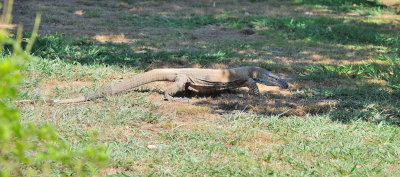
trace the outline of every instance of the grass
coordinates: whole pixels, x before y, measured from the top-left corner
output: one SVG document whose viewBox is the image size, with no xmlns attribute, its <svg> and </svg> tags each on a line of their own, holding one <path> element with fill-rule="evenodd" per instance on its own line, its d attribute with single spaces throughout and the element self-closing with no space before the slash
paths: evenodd
<svg viewBox="0 0 400 177">
<path fill-rule="evenodd" d="M 333 41 L 345 44 L 362 44 L 385 45 L 391 46 L 397 48 L 400 46 L 400 40 L 397 33 L 391 31 L 387 31 L 388 26 L 384 25 L 378 25 L 371 23 L 367 23 L 354 19 L 333 18 L 324 16 L 310 17 L 300 16 L 296 17 L 288 16 L 263 16 L 241 17 L 219 17 L 215 15 L 203 16 L 161 16 L 158 15 L 154 16 L 147 16 L 143 17 L 135 16 L 131 18 L 124 16 L 124 19 L 131 21 L 132 25 L 136 26 L 149 27 L 149 26 L 161 28 L 162 27 L 187 28 L 192 29 L 198 27 L 209 25 L 227 26 L 237 28 L 253 28 L 259 31 L 260 34 L 267 34 L 271 33 L 271 29 L 265 30 L 261 30 L 265 28 L 273 28 L 280 37 L 291 39 L 300 39 L 320 41 Z"/>
<path fill-rule="evenodd" d="M 334 77 L 361 78 L 369 77 L 378 79 L 382 79 L 388 82 L 390 87 L 398 87 L 395 85 L 399 83 L 398 77 L 399 78 L 398 74 L 400 73 L 399 68 L 399 58 L 396 54 L 392 56 L 383 56 L 380 61 L 385 61 L 387 62 L 382 64 L 376 63 L 370 63 L 350 65 L 338 65 L 340 66 L 330 65 L 310 66 L 307 70 L 307 75 L 304 76 L 305 79 L 319 80 L 326 79 Z"/>
<path fill-rule="evenodd" d="M 210 53 L 184 50 L 174 51 L 156 51 L 148 50 L 143 53 L 136 53 L 130 49 L 130 46 L 125 44 L 116 44 L 108 43 L 102 44 L 94 43 L 94 41 L 87 39 L 80 39 L 72 40 L 59 35 L 47 35 L 38 39 L 33 51 L 35 55 L 45 58 L 54 59 L 62 58 L 70 62 L 78 62 L 83 64 L 100 63 L 104 64 L 127 65 L 136 66 L 137 69 L 144 69 L 147 65 L 156 61 L 167 61 L 171 63 L 180 62 L 179 59 L 187 60 L 184 62 L 206 64 L 216 62 L 221 62 L 228 57 L 232 57 L 234 54 L 219 51 Z"/>
<path fill-rule="evenodd" d="M 303 4 L 310 5 L 316 7 L 326 7 L 333 10 L 341 12 L 350 12 L 354 11 L 359 12 L 361 11 L 370 15 L 377 14 L 381 14 L 384 8 L 385 9 L 390 10 L 392 9 L 381 2 L 382 1 L 376 0 L 295 0 L 294 3 L 297 4 Z"/>
<path fill-rule="evenodd" d="M 47 34 L 39 36 L 33 50 L 36 59 L 32 60 L 24 73 L 25 79 L 20 99 L 43 98 L 66 98 L 93 93 L 100 89 L 150 69 L 164 67 L 194 67 L 213 68 L 255 65 L 265 68 L 288 79 L 291 85 L 291 91 L 278 90 L 271 87 L 261 87 L 262 92 L 269 95 L 268 99 L 264 98 L 246 97 L 243 91 L 223 93 L 219 96 L 193 96 L 190 103 L 164 102 L 159 92 L 169 85 L 165 83 L 155 83 L 141 87 L 134 91 L 81 104 L 53 105 L 42 103 L 18 105 L 22 111 L 23 122 L 50 123 L 68 140 L 76 147 L 83 146 L 91 131 L 99 132 L 97 142 L 106 144 L 111 159 L 108 169 L 101 174 L 119 176 L 260 176 L 268 175 L 311 176 L 398 176 L 400 140 L 399 57 L 400 42 L 396 18 L 379 17 L 393 8 L 374 1 L 351 1 L 355 6 L 349 5 L 348 1 L 296 1 L 291 7 L 302 8 L 307 5 L 318 14 L 306 17 L 303 13 L 264 15 L 255 10 L 239 9 L 252 15 L 240 15 L 235 11 L 218 12 L 214 11 L 201 15 L 184 11 L 187 6 L 178 3 L 175 7 L 185 9 L 176 14 L 163 9 L 163 1 L 133 1 L 123 0 L 121 6 L 102 7 L 99 11 L 91 10 L 93 3 L 89 1 L 78 1 L 97 19 L 96 24 L 103 24 L 113 30 L 112 35 L 122 35 L 127 43 L 100 42 L 93 36 L 73 36 L 62 34 Z M 103 19 L 102 10 L 113 7 L 120 10 L 113 22 Z M 356 12 L 360 14 L 377 16 L 351 16 L 317 13 L 320 9 L 334 10 L 339 13 Z M 139 4 L 154 12 L 128 13 L 126 9 Z M 284 2 L 256 1 L 236 3 L 257 6 L 284 3 Z M 115 24 L 125 24 L 129 32 L 119 33 L 120 26 L 113 28 Z M 256 34 L 248 35 L 242 33 L 243 28 L 253 30 Z M 54 171 L 54 175 L 66 173 Z"/>
<path fill-rule="evenodd" d="M 96 18 L 101 17 L 101 14 L 99 12 L 93 11 L 87 11 L 84 13 L 84 17 L 91 18 Z"/>
<path fill-rule="evenodd" d="M 340 175 L 396 175 L 396 169 L 398 165 L 399 131 L 398 127 L 384 123 L 374 124 L 362 121 L 357 121 L 347 124 L 332 121 L 329 116 L 281 117 L 276 116 L 268 117 L 246 113 L 226 114 L 219 120 L 210 120 L 181 124 L 171 123 L 171 118 L 148 116 L 149 112 L 129 106 L 130 102 L 123 98 L 119 98 L 106 102 L 102 102 L 97 106 L 83 106 L 70 108 L 63 106 L 64 112 L 55 112 L 57 118 L 49 120 L 55 124 L 70 141 L 77 143 L 85 139 L 83 127 L 89 126 L 93 129 L 98 129 L 103 137 L 99 141 L 107 144 L 109 153 L 113 161 L 111 166 L 120 169 L 118 175 L 224 175 L 234 176 L 253 175 Z M 142 99 L 133 97 L 135 101 L 143 102 L 136 105 L 141 107 L 149 103 Z M 113 107 L 126 104 L 115 111 Z M 113 126 L 114 130 L 106 131 Z M 32 116 L 33 121 L 38 119 Z M 149 127 L 158 127 L 154 130 Z M 70 117 L 71 112 L 74 116 Z"/>
</svg>

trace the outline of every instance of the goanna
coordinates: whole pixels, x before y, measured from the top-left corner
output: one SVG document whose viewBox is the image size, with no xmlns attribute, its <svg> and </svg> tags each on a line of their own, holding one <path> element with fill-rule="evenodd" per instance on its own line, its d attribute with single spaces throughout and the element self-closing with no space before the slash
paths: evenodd
<svg viewBox="0 0 400 177">
<path fill-rule="evenodd" d="M 209 69 L 187 68 L 181 68 L 177 69 L 173 68 L 167 69 L 156 69 L 136 75 L 131 78 L 104 89 L 97 93 L 68 99 L 52 100 L 42 100 L 51 103 L 74 103 L 83 102 L 103 97 L 107 95 L 114 95 L 148 83 L 159 81 L 168 81 L 175 83 L 165 90 L 164 95 L 165 100 L 175 100 L 174 96 L 177 92 L 190 90 L 197 92 L 208 92 L 245 87 L 249 87 L 249 94 L 259 95 L 259 90 L 256 83 L 260 83 L 266 85 L 272 84 L 277 85 L 283 88 L 288 88 L 288 83 L 276 75 L 262 68 L 253 66 L 242 67 L 227 69 Z M 19 102 L 33 102 L 39 100 L 22 100 Z"/>
</svg>

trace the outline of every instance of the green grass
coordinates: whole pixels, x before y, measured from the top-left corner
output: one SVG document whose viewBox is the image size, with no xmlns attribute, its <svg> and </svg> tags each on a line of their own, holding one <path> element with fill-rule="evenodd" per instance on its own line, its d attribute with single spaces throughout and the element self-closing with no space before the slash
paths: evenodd
<svg viewBox="0 0 400 177">
<path fill-rule="evenodd" d="M 277 175 L 333 175 L 337 176 L 350 175 L 358 176 L 371 175 L 391 175 L 396 176 L 399 159 L 399 145 L 400 139 L 398 127 L 384 123 L 374 124 L 362 121 L 354 121 L 348 124 L 332 121 L 330 116 L 281 117 L 275 116 L 269 117 L 245 113 L 225 114 L 223 119 L 215 120 L 210 119 L 180 126 L 172 123 L 170 118 L 149 115 L 152 108 L 143 110 L 144 106 L 150 104 L 141 97 L 132 97 L 133 102 L 122 97 L 112 98 L 108 101 L 97 101 L 98 106 L 57 106 L 49 109 L 56 110 L 62 108 L 63 112 L 53 112 L 60 115 L 50 120 L 61 132 L 66 139 L 75 142 L 78 147 L 80 142 L 85 140 L 86 136 L 82 128 L 89 126 L 103 136 L 99 142 L 107 144 L 109 154 L 112 160 L 111 166 L 122 169 L 118 175 L 155 175 L 159 176 L 176 175 L 216 175 L 220 176 Z M 153 130 L 140 128 L 147 124 L 163 126 L 155 134 Z M 41 120 L 38 113 L 28 117 L 32 120 Z M 153 145 L 157 148 L 149 149 L 149 145 Z M 117 105 L 118 111 L 114 110 Z"/>
<path fill-rule="evenodd" d="M 337 101 L 334 106 L 329 109 L 328 113 L 333 120 L 346 123 L 359 120 L 363 120 L 373 122 L 378 122 L 385 121 L 396 125 L 400 125 L 400 122 L 398 118 L 400 114 L 398 107 L 400 106 L 399 95 L 388 91 L 379 86 L 371 84 L 371 85 L 363 84 L 365 85 L 356 85 L 349 87 L 327 88 L 329 87 L 314 89 L 305 89 L 295 94 L 295 96 L 299 98 L 327 100 L 335 100 Z"/>
<path fill-rule="evenodd" d="M 166 137 L 166 147 L 157 153 L 164 154 L 169 154 L 169 156 L 150 156 L 160 161 L 160 165 L 168 161 L 174 164 L 180 162 L 178 166 L 169 169 L 171 175 L 199 174 L 229 176 L 263 175 L 267 174 L 274 175 L 347 175 L 385 174 L 384 166 L 396 162 L 396 147 L 398 128 L 384 126 L 381 130 L 377 128 L 365 127 L 365 123 L 357 122 L 352 125 L 348 126 L 331 122 L 328 117 L 308 117 L 301 119 L 296 117 L 281 119 L 277 117 L 267 118 L 253 115 L 241 114 L 226 115 L 226 120 L 217 123 L 225 127 L 213 126 L 205 130 L 178 130 L 170 132 L 161 133 L 161 137 Z M 271 147 L 259 149 L 255 147 L 247 147 L 246 141 L 261 136 L 257 145 Z M 375 161 L 380 155 L 389 155 L 393 158 Z M 386 142 L 384 146 L 376 145 L 381 143 L 367 140 L 372 137 L 376 140 Z M 211 161 L 215 164 L 208 169 L 205 163 Z M 369 154 L 376 149 L 383 149 L 380 153 Z M 263 131 L 275 132 L 271 134 L 263 135 Z M 223 158 L 213 159 L 224 153 Z M 359 165 L 363 167 L 356 168 Z M 158 171 L 163 169 L 154 169 Z"/>
<path fill-rule="evenodd" d="M 376 8 L 384 9 L 389 8 L 383 4 L 378 0 L 294 0 L 295 5 L 296 4 L 302 4 L 316 6 L 320 6 L 327 7 L 330 9 L 341 12 L 360 11 L 360 10 L 365 11 L 371 11 L 376 10 Z"/>
<path fill-rule="evenodd" d="M 219 51 L 211 53 L 187 50 L 171 51 L 156 51 L 148 50 L 144 53 L 136 53 L 126 44 L 114 44 L 110 43 L 100 44 L 96 43 L 92 40 L 86 39 L 78 39 L 74 40 L 63 37 L 60 35 L 46 35 L 38 38 L 37 42 L 34 47 L 33 52 L 36 56 L 51 59 L 62 59 L 71 63 L 92 64 L 105 64 L 122 66 L 123 65 L 133 66 L 137 69 L 141 69 L 146 68 L 150 63 L 157 62 L 167 61 L 171 63 L 184 63 L 188 64 L 192 63 L 197 64 L 206 64 L 218 62 L 223 63 L 226 58 L 239 55 L 228 52 Z"/>
<path fill-rule="evenodd" d="M 327 79 L 332 78 L 341 78 L 345 77 L 350 78 L 364 78 L 369 77 L 371 78 L 382 79 L 388 82 L 390 87 L 397 88 L 397 84 L 399 83 L 400 63 L 400 58 L 396 55 L 384 55 L 378 58 L 386 63 L 380 63 L 382 64 L 376 63 L 356 64 L 348 65 L 322 65 L 310 66 L 307 70 L 307 75 L 303 76 L 304 79 L 319 80 Z"/>
<path fill-rule="evenodd" d="M 96 18 L 101 17 L 101 14 L 99 12 L 93 11 L 85 11 L 84 16 L 84 17 L 91 18 Z"/>
<path fill-rule="evenodd" d="M 324 17 L 299 17 L 295 18 L 291 17 L 276 17 L 272 18 L 261 18 L 258 20 L 253 22 L 256 28 L 259 27 L 270 27 L 280 31 L 282 36 L 291 39 L 299 39 L 315 41 L 334 42 L 344 44 L 368 44 L 389 46 L 396 47 L 400 46 L 400 39 L 396 33 L 384 31 L 385 28 L 381 26 L 349 20 Z M 264 32 L 268 34 L 268 31 Z"/>
</svg>

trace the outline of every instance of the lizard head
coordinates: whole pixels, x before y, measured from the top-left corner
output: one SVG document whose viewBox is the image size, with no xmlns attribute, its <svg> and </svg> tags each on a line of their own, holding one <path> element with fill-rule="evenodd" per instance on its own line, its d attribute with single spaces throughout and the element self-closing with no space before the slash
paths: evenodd
<svg viewBox="0 0 400 177">
<path fill-rule="evenodd" d="M 254 75 L 253 73 L 253 79 L 257 82 L 266 85 L 276 85 L 281 87 L 282 88 L 287 89 L 289 86 L 287 82 L 278 76 L 264 69 L 260 68 L 257 67 L 258 73 L 257 71 Z"/>
</svg>

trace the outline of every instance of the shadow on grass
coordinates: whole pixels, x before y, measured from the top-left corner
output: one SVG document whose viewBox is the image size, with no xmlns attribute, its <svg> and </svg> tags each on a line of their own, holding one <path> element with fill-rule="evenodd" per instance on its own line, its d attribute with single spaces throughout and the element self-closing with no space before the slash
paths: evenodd
<svg viewBox="0 0 400 177">
<path fill-rule="evenodd" d="M 155 16 L 139 17 L 135 16 L 133 22 L 138 21 L 135 26 L 152 27 L 162 27 L 185 28 L 191 29 L 209 25 L 226 26 L 236 28 L 252 28 L 256 30 L 261 34 L 268 34 L 271 30 L 271 29 L 281 33 L 274 33 L 281 35 L 278 37 L 284 37 L 290 39 L 304 39 L 318 41 L 332 41 L 344 44 L 356 44 L 393 45 L 399 45 L 398 32 L 400 28 L 389 24 L 377 24 L 358 21 L 345 20 L 344 18 L 334 18 L 323 16 L 310 17 L 308 16 L 299 16 L 295 17 L 274 15 L 276 16 L 260 16 L 238 17 L 220 17 L 213 15 L 206 16 L 187 16 L 183 17 L 167 16 Z M 262 29 L 269 28 L 266 30 Z"/>
<path fill-rule="evenodd" d="M 154 64 L 157 66 L 187 66 L 191 64 L 197 64 L 206 65 L 212 63 L 220 63 L 229 58 L 238 55 L 233 53 L 217 52 L 210 53 L 184 50 L 174 51 L 165 51 L 163 50 L 155 52 L 151 50 L 137 52 L 132 50 L 130 45 L 126 44 L 104 43 L 96 43 L 92 40 L 88 39 L 80 40 L 73 40 L 57 35 L 48 35 L 38 38 L 34 46 L 33 51 L 34 55 L 45 58 L 56 59 L 61 59 L 73 63 L 77 62 L 83 64 L 102 64 L 122 66 L 130 66 L 133 68 L 142 70 L 147 69 Z"/>
<path fill-rule="evenodd" d="M 317 97 L 324 99 L 333 99 L 338 101 L 335 106 L 335 108 L 330 113 L 335 121 L 349 122 L 354 120 L 383 121 L 387 121 L 395 124 L 400 125 L 400 63 L 399 59 L 396 55 L 393 59 L 394 63 L 390 64 L 381 64 L 375 63 L 352 65 L 343 65 L 339 66 L 331 65 L 313 65 L 306 75 L 299 77 L 300 80 L 310 80 L 323 83 L 323 82 L 335 79 L 354 81 L 354 85 L 350 85 L 346 87 L 323 87 L 317 88 L 309 95 L 303 93 L 297 96 L 306 98 L 310 96 Z M 374 78 L 381 81 L 380 83 L 370 83 L 367 81 Z"/>
<path fill-rule="evenodd" d="M 367 84 L 360 86 L 349 87 L 327 88 L 315 89 L 313 96 L 314 98 L 330 100 L 335 100 L 336 102 L 333 109 L 329 110 L 329 113 L 334 121 L 338 121 L 346 123 L 356 120 L 375 121 L 386 121 L 400 125 L 400 100 L 399 102 L 400 94 L 388 91 L 388 90 L 381 86 L 373 84 Z M 308 98 L 304 95 L 299 95 L 299 97 Z"/>
<path fill-rule="evenodd" d="M 266 115 L 293 116 L 303 116 L 308 114 L 315 115 L 326 114 L 330 115 L 333 121 L 348 123 L 361 120 L 380 123 L 381 121 L 400 126 L 400 94 L 389 92 L 375 85 L 366 85 L 353 88 L 319 88 L 314 89 L 307 94 L 293 94 L 289 96 L 285 96 L 275 92 L 268 92 L 260 97 L 248 96 L 246 92 L 240 91 L 222 92 L 210 95 L 197 95 L 194 97 L 211 97 L 211 99 L 194 103 L 199 106 L 207 106 L 213 109 L 213 113 L 222 114 L 240 112 L 248 112 Z"/>
<path fill-rule="evenodd" d="M 393 26 L 386 24 L 379 25 L 370 23 L 355 21 L 346 21 L 342 19 L 318 16 L 319 17 L 300 17 L 278 16 L 249 17 L 235 18 L 231 17 L 227 18 L 219 18 L 212 16 L 197 16 L 188 18 L 168 17 L 170 22 L 160 23 L 150 20 L 149 24 L 166 25 L 171 25 L 167 27 L 181 28 L 190 25 L 197 27 L 208 25 L 231 26 L 239 28 L 243 27 L 252 28 L 262 35 L 285 41 L 290 45 L 290 40 L 302 40 L 306 43 L 314 42 L 314 43 L 337 44 L 367 45 L 384 46 L 392 49 L 397 52 L 400 46 L 399 27 L 393 29 Z M 122 59 L 128 57 L 132 60 L 139 58 L 151 58 L 164 57 L 170 55 L 175 55 L 176 51 L 170 54 L 161 51 L 150 55 L 147 53 L 136 54 L 131 51 L 128 44 L 96 44 L 89 39 L 85 40 L 72 41 L 59 35 L 50 35 L 39 38 L 36 44 L 36 54 L 40 56 L 47 56 L 51 57 L 57 52 L 68 58 L 75 53 L 74 58 L 80 62 L 90 63 L 90 60 L 96 60 L 116 63 Z M 193 53 L 195 59 L 208 57 Z M 177 56 L 183 56 L 183 53 L 178 53 Z M 201 17 L 206 19 L 196 20 Z M 110 58 L 105 57 L 106 53 Z M 125 61 L 129 63 L 134 61 Z M 95 57 L 96 55 L 97 59 L 91 57 Z M 196 21 L 202 21 L 201 23 Z"/>
<path fill-rule="evenodd" d="M 324 17 L 296 17 L 296 18 L 284 16 L 280 16 L 276 17 L 262 18 L 254 21 L 255 28 L 263 28 L 267 27 L 272 29 L 278 31 L 281 37 L 291 40 L 301 39 L 311 41 L 317 41 L 327 43 L 362 45 L 369 44 L 380 46 L 384 46 L 396 48 L 400 45 L 400 39 L 396 30 L 386 30 L 393 28 L 389 25 L 383 24 L 379 25 L 370 23 L 355 21 L 346 21 L 343 19 Z M 269 30 L 261 31 L 259 33 L 268 35 Z"/>
</svg>

